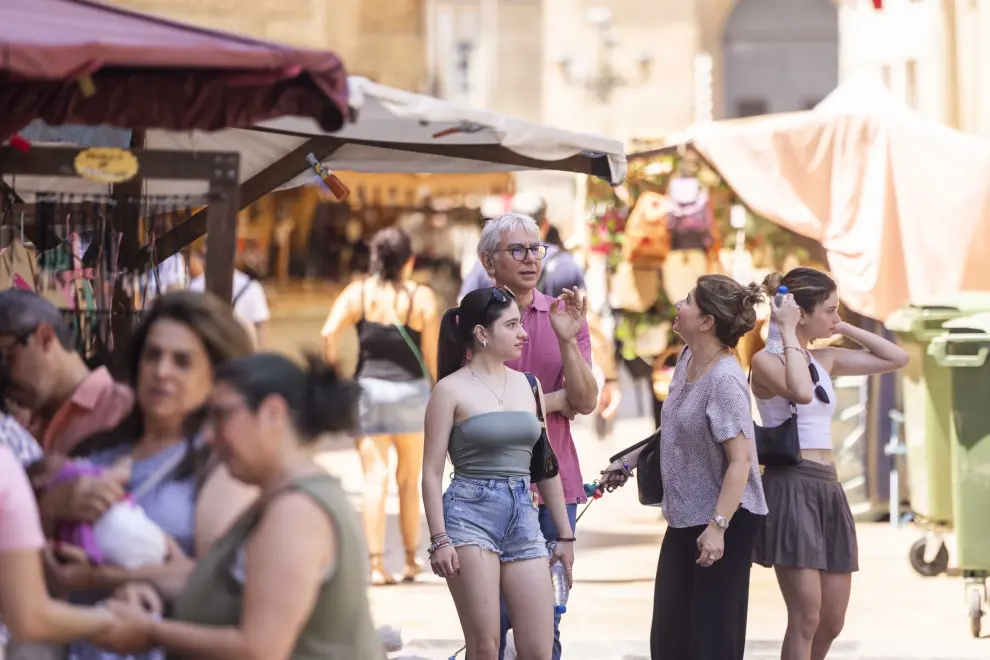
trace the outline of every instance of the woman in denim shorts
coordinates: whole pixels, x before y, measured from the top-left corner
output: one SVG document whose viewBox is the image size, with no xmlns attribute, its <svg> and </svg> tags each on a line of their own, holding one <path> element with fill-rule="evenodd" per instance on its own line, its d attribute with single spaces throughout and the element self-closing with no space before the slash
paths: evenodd
<svg viewBox="0 0 990 660">
<path fill-rule="evenodd" d="M 538 487 L 558 530 L 567 530 L 555 543 L 550 561 L 530 492 L 530 463 L 534 446 L 543 431 L 537 414 L 537 401 L 526 374 L 504 367 L 504 362 L 518 357 L 527 335 L 521 324 L 520 311 L 511 292 L 503 288 L 483 288 L 465 295 L 459 307 L 448 310 L 442 319 L 438 355 L 439 381 L 427 406 L 423 485 L 425 510 L 431 534 L 430 560 L 434 573 L 446 579 L 464 632 L 468 660 L 493 660 L 498 657 L 500 631 L 499 594 L 501 590 L 514 625 L 515 646 L 520 657 L 550 659 L 553 640 L 553 599 L 549 570 L 550 562 L 562 561 L 569 577 L 573 560 L 573 531 L 568 519 L 559 476 L 539 482 Z M 455 472 L 447 491 L 441 495 L 445 459 L 448 453 Z"/>
</svg>

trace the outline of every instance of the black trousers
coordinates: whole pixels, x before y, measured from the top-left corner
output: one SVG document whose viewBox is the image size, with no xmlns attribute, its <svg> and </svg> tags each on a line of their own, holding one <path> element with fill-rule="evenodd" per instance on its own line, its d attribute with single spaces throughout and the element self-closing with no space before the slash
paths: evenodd
<svg viewBox="0 0 990 660">
<path fill-rule="evenodd" d="M 656 578 L 651 636 L 651 660 L 742 660 L 744 656 L 752 551 L 761 517 L 739 508 L 725 533 L 724 556 L 706 569 L 695 563 L 700 556 L 696 541 L 706 527 L 668 528 L 663 539 Z"/>
</svg>

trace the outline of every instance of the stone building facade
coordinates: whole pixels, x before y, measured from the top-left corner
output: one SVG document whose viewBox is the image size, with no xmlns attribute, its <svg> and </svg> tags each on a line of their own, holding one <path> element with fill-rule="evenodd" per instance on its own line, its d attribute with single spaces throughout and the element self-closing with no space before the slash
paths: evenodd
<svg viewBox="0 0 990 660">
<path fill-rule="evenodd" d="M 297 46 L 332 50 L 340 56 L 352 74 L 363 75 L 382 83 L 414 91 L 424 90 L 427 82 L 424 2 L 420 0 L 251 0 L 247 2 L 235 0 L 110 0 L 120 6 L 185 22 Z"/>
<path fill-rule="evenodd" d="M 843 77 L 865 72 L 881 78 L 893 94 L 925 116 L 958 129 L 990 137 L 990 0 L 885 0 L 879 10 L 871 0 L 837 0 L 840 6 L 841 46 L 840 69 Z"/>
</svg>

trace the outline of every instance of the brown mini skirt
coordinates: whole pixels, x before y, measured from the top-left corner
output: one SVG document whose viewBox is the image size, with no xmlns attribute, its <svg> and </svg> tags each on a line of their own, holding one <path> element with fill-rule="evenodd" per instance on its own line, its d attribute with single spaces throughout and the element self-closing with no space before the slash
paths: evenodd
<svg viewBox="0 0 990 660">
<path fill-rule="evenodd" d="M 774 566 L 811 569 L 836 573 L 849 573 L 858 571 L 858 547 L 855 525 L 847 499 L 834 466 L 803 460 L 798 465 L 789 467 L 766 467 L 763 476 L 763 486 L 769 512 L 764 518 L 756 537 L 753 559 L 755 563 L 768 567 Z"/>
</svg>

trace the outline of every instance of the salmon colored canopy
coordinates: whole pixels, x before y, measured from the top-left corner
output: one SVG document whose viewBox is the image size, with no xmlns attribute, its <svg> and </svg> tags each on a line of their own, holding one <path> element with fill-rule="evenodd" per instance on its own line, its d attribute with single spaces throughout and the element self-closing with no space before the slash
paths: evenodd
<svg viewBox="0 0 990 660">
<path fill-rule="evenodd" d="M 347 78 L 342 64 L 333 53 L 292 48 L 180 24 L 87 0 L 1 0 L 0 5 L 0 142 L 38 118 L 50 124 L 108 124 L 124 128 L 150 128 L 215 130 L 228 127 L 247 127 L 264 120 L 285 115 L 313 117 L 325 131 L 338 131 L 347 116 Z M 96 91 L 87 98 L 77 79 L 89 73 Z"/>
<path fill-rule="evenodd" d="M 962 290 L 990 290 L 990 142 L 926 120 L 893 98 L 880 82 L 858 77 L 842 85 L 812 111 L 698 125 L 676 141 L 690 140 L 752 211 L 786 228 L 819 241 L 827 251 L 830 267 L 844 303 L 856 312 L 883 321 L 896 309 L 909 302 L 921 303 Z"/>
</svg>

